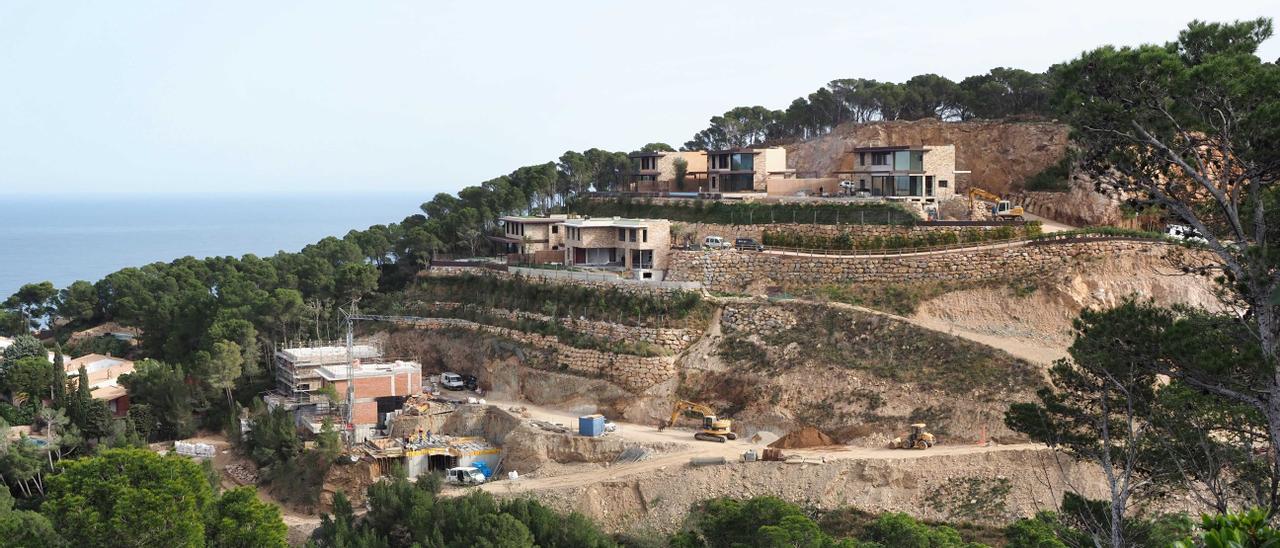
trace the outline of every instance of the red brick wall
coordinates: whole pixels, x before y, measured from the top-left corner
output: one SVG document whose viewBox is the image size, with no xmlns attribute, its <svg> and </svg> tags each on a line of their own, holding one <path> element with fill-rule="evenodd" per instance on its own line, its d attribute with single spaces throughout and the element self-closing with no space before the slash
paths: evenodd
<svg viewBox="0 0 1280 548">
<path fill-rule="evenodd" d="M 373 400 L 368 402 L 358 402 L 353 409 L 353 420 L 355 424 L 376 424 L 378 420 L 377 405 Z"/>
</svg>

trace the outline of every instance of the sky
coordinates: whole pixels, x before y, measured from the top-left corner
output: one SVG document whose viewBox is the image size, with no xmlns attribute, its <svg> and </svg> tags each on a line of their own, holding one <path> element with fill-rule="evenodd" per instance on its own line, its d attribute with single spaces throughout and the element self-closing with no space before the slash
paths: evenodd
<svg viewBox="0 0 1280 548">
<path fill-rule="evenodd" d="M 414 191 L 453 191 L 526 165 L 553 160 L 566 150 L 598 148 L 627 151 L 657 140 L 678 146 L 707 125 L 708 118 L 740 104 L 781 108 L 833 79 L 854 76 L 899 82 L 921 73 L 939 73 L 956 81 L 1000 65 L 1039 71 L 1102 44 L 1131 45 L 1168 42 L 1192 19 L 1219 21 L 1280 15 L 1280 5 L 1273 1 L 1072 1 L 1068 2 L 924 1 L 894 4 L 841 1 L 509 2 L 221 0 L 217 2 L 0 0 L 0 196 L 20 194 Z M 1280 59 L 1280 37 L 1263 44 L 1261 58 Z"/>
</svg>

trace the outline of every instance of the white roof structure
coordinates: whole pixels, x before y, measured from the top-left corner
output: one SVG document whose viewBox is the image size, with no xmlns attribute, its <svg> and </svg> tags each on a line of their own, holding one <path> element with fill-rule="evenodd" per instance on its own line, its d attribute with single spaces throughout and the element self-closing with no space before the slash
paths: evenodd
<svg viewBox="0 0 1280 548">
<path fill-rule="evenodd" d="M 379 363 L 365 363 L 356 365 L 353 372 L 349 373 L 349 368 L 345 364 L 321 366 L 317 371 L 326 381 L 345 380 L 351 376 L 356 378 L 377 377 L 398 374 L 420 372 L 422 367 L 418 362 L 397 360 L 393 362 Z"/>
<path fill-rule="evenodd" d="M 294 364 L 317 364 L 321 365 L 336 364 L 345 364 L 348 359 L 346 346 L 324 346 L 322 347 L 312 347 L 296 348 L 280 350 L 278 353 Z M 352 358 L 357 360 L 372 359 L 381 357 L 381 350 L 371 345 L 359 344 L 352 347 Z"/>
<path fill-rule="evenodd" d="M 642 227 L 657 223 L 665 223 L 669 221 L 661 219 L 643 219 L 631 218 L 611 217 L 609 218 L 577 218 L 567 219 L 563 222 L 566 226 L 579 227 Z"/>
</svg>

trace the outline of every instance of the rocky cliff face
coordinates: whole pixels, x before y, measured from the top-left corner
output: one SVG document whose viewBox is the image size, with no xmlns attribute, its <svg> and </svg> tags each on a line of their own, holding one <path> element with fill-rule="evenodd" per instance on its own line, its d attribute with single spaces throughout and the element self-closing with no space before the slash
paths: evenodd
<svg viewBox="0 0 1280 548">
<path fill-rule="evenodd" d="M 1026 179 L 1059 161 L 1068 149 L 1069 126 L 1052 122 L 1016 122 L 996 121 L 946 122 L 934 120 L 842 124 L 826 136 L 808 141 L 787 145 L 788 167 L 802 174 L 824 176 L 837 169 L 852 168 L 852 157 L 846 153 L 859 146 L 922 145 L 954 144 L 956 148 L 956 170 L 971 170 L 972 174 L 959 176 L 959 192 L 973 184 L 994 192 L 1003 193 L 1015 188 Z"/>
</svg>

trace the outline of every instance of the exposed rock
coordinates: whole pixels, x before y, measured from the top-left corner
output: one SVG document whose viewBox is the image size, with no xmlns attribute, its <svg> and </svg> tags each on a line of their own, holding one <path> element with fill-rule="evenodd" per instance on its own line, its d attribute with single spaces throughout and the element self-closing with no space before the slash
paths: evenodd
<svg viewBox="0 0 1280 548">
<path fill-rule="evenodd" d="M 825 136 L 787 146 L 788 167 L 796 169 L 798 173 L 824 176 L 838 169 L 852 169 L 851 158 L 847 153 L 857 146 L 896 145 L 956 145 L 956 170 L 971 170 L 972 174 L 960 177 L 957 193 L 962 192 L 970 183 L 1000 194 L 1016 188 L 1025 180 L 1060 161 L 1067 149 L 1070 127 L 1052 122 L 1018 122 L 981 120 L 966 122 L 944 122 L 936 120 L 919 120 L 842 124 Z"/>
</svg>

